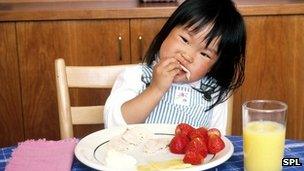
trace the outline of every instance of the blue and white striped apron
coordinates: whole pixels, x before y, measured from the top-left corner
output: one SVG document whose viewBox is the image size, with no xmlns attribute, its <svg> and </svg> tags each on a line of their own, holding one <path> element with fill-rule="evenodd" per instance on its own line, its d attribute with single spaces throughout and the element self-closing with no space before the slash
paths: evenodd
<svg viewBox="0 0 304 171">
<path fill-rule="evenodd" d="M 212 118 L 212 114 L 213 110 L 205 111 L 208 107 L 212 105 L 213 101 L 206 101 L 203 97 L 202 99 L 202 94 L 195 90 L 188 84 L 172 84 L 172 85 L 165 95 L 162 98 L 159 103 L 156 107 L 150 114 L 145 121 L 145 123 L 163 123 L 170 124 L 187 123 L 195 127 L 202 127 L 200 126 L 208 127 L 210 126 L 210 122 Z M 151 82 L 153 70 L 146 65 L 142 65 L 143 74 L 142 77 L 142 81 L 146 84 Z M 147 87 L 144 85 L 141 92 Z"/>
</svg>

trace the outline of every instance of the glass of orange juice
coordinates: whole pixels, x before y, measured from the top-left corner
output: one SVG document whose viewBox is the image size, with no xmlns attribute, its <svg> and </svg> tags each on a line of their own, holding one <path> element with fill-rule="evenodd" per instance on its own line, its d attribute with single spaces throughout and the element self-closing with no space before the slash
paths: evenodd
<svg viewBox="0 0 304 171">
<path fill-rule="evenodd" d="M 284 153 L 285 136 L 286 128 L 286 123 L 287 105 L 283 102 L 272 100 L 253 100 L 245 102 L 242 106 L 243 124 L 244 167 L 246 171 L 278 171 L 282 170 L 282 160 Z"/>
</svg>

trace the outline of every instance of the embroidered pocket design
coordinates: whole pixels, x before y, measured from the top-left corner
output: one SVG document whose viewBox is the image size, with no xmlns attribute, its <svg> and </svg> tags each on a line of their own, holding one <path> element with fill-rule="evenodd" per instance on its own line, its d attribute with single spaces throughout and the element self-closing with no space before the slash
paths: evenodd
<svg viewBox="0 0 304 171">
<path fill-rule="evenodd" d="M 190 104 L 190 94 L 192 94 L 188 91 L 180 90 L 176 90 L 175 96 L 174 99 L 174 104 L 186 106 L 189 106 Z"/>
</svg>

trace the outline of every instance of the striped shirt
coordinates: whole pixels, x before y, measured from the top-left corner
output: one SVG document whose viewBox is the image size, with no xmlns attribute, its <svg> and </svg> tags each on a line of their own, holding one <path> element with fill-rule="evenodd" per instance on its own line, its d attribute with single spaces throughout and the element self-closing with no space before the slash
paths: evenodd
<svg viewBox="0 0 304 171">
<path fill-rule="evenodd" d="M 201 96 L 203 95 L 191 87 L 200 88 L 201 84 L 208 82 L 204 79 L 195 82 L 187 84 L 172 84 L 172 86 L 164 96 L 156 107 L 145 120 L 145 123 L 172 123 L 170 124 L 185 122 L 197 127 L 202 126 L 218 128 L 222 133 L 226 133 L 228 104 L 226 101 L 217 105 L 212 109 L 206 112 L 205 111 L 210 105 L 214 103 L 213 101 L 207 101 Z M 105 127 L 108 128 L 116 126 L 120 126 L 127 125 L 121 110 L 121 106 L 126 102 L 134 98 L 146 89 L 146 85 L 150 83 L 152 78 L 152 69 L 142 65 L 137 65 L 127 69 L 120 73 L 115 82 L 112 88 L 110 96 L 107 99 L 104 109 L 104 117 Z"/>
<path fill-rule="evenodd" d="M 202 99 L 202 94 L 195 90 L 188 84 L 172 84 L 172 85 L 160 101 L 159 103 L 146 119 L 145 123 L 163 123 L 170 124 L 187 123 L 193 126 L 198 127 L 203 126 L 208 127 L 210 126 L 210 122 L 212 115 L 213 110 L 212 109 L 206 112 L 206 110 L 211 104 L 212 106 L 213 101 L 206 101 L 203 97 Z M 141 92 L 146 89 L 146 84 L 150 83 L 152 78 L 152 72 L 153 72 L 151 68 L 143 64 L 142 71 L 143 69 L 142 80 L 145 84 L 142 88 Z"/>
</svg>

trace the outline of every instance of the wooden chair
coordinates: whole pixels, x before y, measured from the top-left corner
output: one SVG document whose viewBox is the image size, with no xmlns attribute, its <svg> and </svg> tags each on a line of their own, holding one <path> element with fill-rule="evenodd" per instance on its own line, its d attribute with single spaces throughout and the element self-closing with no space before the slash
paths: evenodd
<svg viewBox="0 0 304 171">
<path fill-rule="evenodd" d="M 64 59 L 60 58 L 55 60 L 56 85 L 57 89 L 57 94 L 59 115 L 60 133 L 62 139 L 73 137 L 73 125 L 90 124 L 99 124 L 103 123 L 103 110 L 104 106 L 101 105 L 99 106 L 72 107 L 70 104 L 69 88 L 110 88 L 112 87 L 117 76 L 122 70 L 128 67 L 135 66 L 131 64 L 127 65 L 99 66 L 66 66 Z"/>
</svg>

